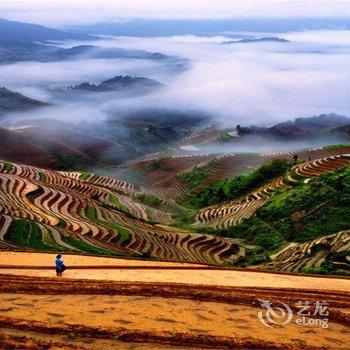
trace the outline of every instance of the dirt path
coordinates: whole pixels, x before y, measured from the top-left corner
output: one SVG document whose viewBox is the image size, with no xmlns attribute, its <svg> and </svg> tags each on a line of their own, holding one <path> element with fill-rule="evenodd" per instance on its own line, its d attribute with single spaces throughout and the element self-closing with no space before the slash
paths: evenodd
<svg viewBox="0 0 350 350">
<path fill-rule="evenodd" d="M 262 287 L 285 288 L 304 288 L 312 290 L 327 290 L 350 291 L 350 280 L 342 279 L 333 279 L 318 277 L 297 276 L 268 273 L 233 271 L 183 270 L 169 270 L 165 269 L 151 270 L 137 269 L 139 270 L 120 269 L 106 270 L 100 269 L 92 270 L 67 270 L 64 275 L 64 278 L 118 281 L 137 282 L 155 282 L 180 283 L 204 285 L 227 286 L 241 286 Z M 36 270 L 2 269 L 0 268 L 0 273 L 41 277 L 53 277 L 55 274 L 54 270 Z"/>
<path fill-rule="evenodd" d="M 299 288 L 346 291 L 350 291 L 350 279 L 342 278 L 333 278 L 317 276 L 309 276 L 253 271 L 245 269 L 230 270 L 218 267 L 183 263 L 177 263 L 137 260 L 132 260 L 74 255 L 65 255 L 64 260 L 68 268 L 64 275 L 64 279 L 92 279 L 118 281 L 182 283 L 204 285 L 240 286 L 286 288 Z M 43 253 L 30 253 L 0 252 L 0 274 L 7 274 L 24 275 L 36 277 L 53 277 L 55 273 L 53 266 L 54 255 Z M 16 269 L 16 266 L 22 266 L 26 269 L 20 268 Z"/>
<path fill-rule="evenodd" d="M 100 257 L 83 255 L 69 254 L 64 254 L 64 260 L 67 266 L 74 266 L 78 265 L 83 266 L 131 266 L 143 265 L 146 266 L 188 266 L 202 266 L 197 264 L 187 263 L 165 262 L 155 261 L 151 261 L 135 259 L 136 260 L 118 258 Z M 54 266 L 55 254 L 50 253 L 22 252 L 14 252 L 0 251 L 0 265 L 14 265 L 37 266 Z"/>
</svg>

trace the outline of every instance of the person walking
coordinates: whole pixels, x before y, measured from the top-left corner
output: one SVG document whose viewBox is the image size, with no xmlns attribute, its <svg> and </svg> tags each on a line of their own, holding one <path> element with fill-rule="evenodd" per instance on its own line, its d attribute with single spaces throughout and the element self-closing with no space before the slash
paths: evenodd
<svg viewBox="0 0 350 350">
<path fill-rule="evenodd" d="M 62 277 L 62 273 L 66 270 L 66 267 L 62 258 L 62 255 L 60 254 L 59 253 L 56 257 L 55 261 L 56 273 L 57 277 Z"/>
</svg>

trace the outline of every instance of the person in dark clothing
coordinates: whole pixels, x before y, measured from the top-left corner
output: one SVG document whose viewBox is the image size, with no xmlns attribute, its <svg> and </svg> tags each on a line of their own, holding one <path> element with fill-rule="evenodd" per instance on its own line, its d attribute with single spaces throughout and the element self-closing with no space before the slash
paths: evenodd
<svg viewBox="0 0 350 350">
<path fill-rule="evenodd" d="M 57 277 L 62 277 L 62 273 L 66 270 L 66 266 L 64 265 L 64 261 L 63 261 L 61 253 L 56 256 L 55 265 L 56 269 L 56 273 Z"/>
</svg>

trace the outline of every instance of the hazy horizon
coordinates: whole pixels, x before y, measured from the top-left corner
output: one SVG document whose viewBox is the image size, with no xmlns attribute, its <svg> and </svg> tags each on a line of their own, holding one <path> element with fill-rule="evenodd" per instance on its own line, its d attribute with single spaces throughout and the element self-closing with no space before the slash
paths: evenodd
<svg viewBox="0 0 350 350">
<path fill-rule="evenodd" d="M 136 49 L 162 53 L 188 60 L 188 69 L 175 73 L 169 65 L 156 61 L 133 59 L 96 59 L 82 56 L 80 60 L 42 63 L 36 62 L 25 62 L 0 66 L 0 75 L 5 86 L 29 96 L 56 105 L 53 115 L 66 118 L 67 105 L 74 105 L 74 116 L 100 118 L 104 119 L 107 115 L 123 108 L 143 108 L 156 107 L 168 109 L 195 110 L 209 113 L 215 120 L 233 125 L 238 123 L 249 124 L 266 124 L 331 112 L 347 115 L 350 107 L 349 99 L 350 71 L 346 63 L 350 58 L 350 41 L 346 31 L 314 31 L 283 33 L 278 36 L 290 41 L 286 43 L 272 42 L 224 45 L 221 43 L 231 38 L 223 36 L 209 37 L 185 36 L 156 38 L 118 37 L 105 40 L 66 42 L 60 44 L 66 48 L 81 44 L 91 44 L 106 48 Z M 163 88 L 147 95 L 127 98 L 107 98 L 102 95 L 93 100 L 92 104 L 85 100 L 64 101 L 65 107 L 52 89 L 63 88 L 86 81 L 97 83 L 116 75 L 134 75 L 155 79 L 164 84 Z M 261 37 L 260 34 L 250 33 L 250 36 Z"/>
<path fill-rule="evenodd" d="M 187 1 L 179 0 L 164 2 L 153 0 L 121 0 L 117 1 L 105 0 L 102 7 L 100 1 L 94 0 L 87 1 L 81 0 L 37 0 L 28 2 L 23 0 L 3 0 L 0 5 L 1 17 L 12 20 L 30 22 L 60 28 L 68 25 L 87 24 L 92 24 L 100 22 L 108 22 L 121 21 L 129 19 L 223 19 L 248 18 L 323 18 L 350 17 L 350 7 L 348 1 L 287 1 L 283 0 L 267 1 L 198 0 Z"/>
<path fill-rule="evenodd" d="M 261 20 L 257 27 L 253 20 L 242 20 L 237 23 L 249 26 L 247 31 L 240 31 L 229 22 L 220 27 L 209 22 L 202 26 L 191 25 L 177 28 L 179 34 L 175 34 L 167 20 L 155 32 L 153 22 L 148 26 L 142 21 L 122 21 L 120 26 L 81 26 L 79 33 L 86 36 L 81 38 L 51 42 L 56 48 L 68 49 L 93 45 L 108 54 L 103 57 L 96 57 L 87 51 L 69 58 L 40 61 L 33 59 L 0 65 L 1 84 L 14 91 L 18 91 L 29 97 L 50 103 L 51 107 L 33 112 L 20 112 L 15 115 L 26 120 L 30 118 L 53 118 L 65 121 L 86 121 L 103 124 L 110 117 L 116 118 L 127 111 L 131 114 L 136 110 L 143 111 L 154 109 L 166 111 L 176 111 L 210 116 L 212 122 L 233 126 L 241 125 L 270 125 L 300 117 L 332 113 L 349 116 L 350 102 L 348 98 L 350 94 L 350 41 L 349 30 L 332 25 L 343 22 L 339 19 L 350 14 L 350 7 L 341 2 L 308 2 L 302 8 L 285 1 L 273 2 L 238 2 L 231 8 L 226 0 L 217 8 L 206 1 L 192 1 L 186 2 L 176 1 L 171 3 L 174 8 L 173 19 L 179 19 L 184 10 L 199 5 L 202 10 L 197 16 L 204 18 L 204 12 L 213 9 L 212 20 L 220 21 L 219 12 L 230 17 L 234 11 L 236 17 L 245 15 L 254 7 Z M 69 86 L 85 82 L 98 83 L 118 75 L 128 75 L 154 79 L 160 82 L 162 87 L 144 94 L 133 93 L 132 88 L 125 88 L 126 94 L 97 93 L 88 98 L 82 94 L 70 95 L 59 93 Z M 9 2 L 3 1 L 0 7 L 8 10 L 0 14 L 4 17 L 21 4 L 25 10 L 20 15 L 29 22 L 42 23 L 52 21 L 53 17 L 45 17 L 48 11 L 62 20 L 59 25 L 66 24 L 76 28 L 84 22 L 75 17 L 73 9 L 66 18 L 62 13 L 68 8 L 79 8 L 80 1 L 63 3 L 39 1 L 32 2 L 33 8 L 20 1 Z M 81 18 L 90 15 L 89 9 L 96 8 L 95 23 L 103 19 L 108 9 L 116 9 L 126 3 L 106 1 L 102 12 L 93 0 L 89 5 L 81 9 Z M 151 18 L 158 11 L 165 16 L 173 7 L 161 7 L 153 0 L 148 8 L 144 6 L 142 16 Z M 112 57 L 107 53 L 119 49 L 129 52 L 140 50 L 146 57 Z M 279 10 L 270 14 L 271 22 L 276 30 L 272 31 L 268 21 L 264 21 L 267 8 L 272 9 L 277 3 Z M 140 14 L 136 1 L 129 1 L 127 7 L 132 15 Z M 331 22 L 319 19 L 332 4 L 332 9 L 327 14 L 334 17 Z M 307 25 L 303 31 L 290 24 L 298 19 Z M 96 35 L 108 33 L 108 37 L 86 37 L 93 28 Z M 287 13 L 291 21 L 271 20 Z M 304 16 L 314 16 L 314 22 L 308 23 Z M 253 41 L 265 37 L 272 38 L 272 41 Z M 164 59 L 153 58 L 153 53 L 160 53 Z M 42 10 L 35 14 L 31 12 L 38 6 Z M 57 6 L 59 11 L 50 11 Z M 335 16 L 341 11 L 342 17 Z M 45 29 L 38 27 L 40 33 Z"/>
</svg>

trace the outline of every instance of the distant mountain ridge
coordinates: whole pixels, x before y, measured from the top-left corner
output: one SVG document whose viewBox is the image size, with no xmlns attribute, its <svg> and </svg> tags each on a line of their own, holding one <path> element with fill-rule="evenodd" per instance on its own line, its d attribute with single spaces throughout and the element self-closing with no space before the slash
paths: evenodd
<svg viewBox="0 0 350 350">
<path fill-rule="evenodd" d="M 124 58 L 141 59 L 160 60 L 169 59 L 171 57 L 157 52 L 150 52 L 141 50 L 137 50 L 117 48 L 106 48 L 90 45 L 80 45 L 69 48 L 63 48 L 51 45 L 46 45 L 18 40 L 4 40 L 0 38 L 0 64 L 6 64 L 25 61 L 52 62 L 71 59 L 94 58 L 102 58 L 111 59 Z M 185 64 L 184 60 L 178 59 L 178 65 Z"/>
<path fill-rule="evenodd" d="M 116 48 L 107 48 L 91 45 L 79 45 L 68 48 L 63 48 L 55 45 L 53 41 L 68 40 L 96 40 L 96 38 L 90 35 L 84 34 L 66 32 L 37 25 L 0 19 L 0 64 L 8 64 L 25 61 L 50 62 L 73 59 L 94 58 L 116 59 L 120 58 L 133 59 L 164 60 L 169 60 L 173 66 L 175 70 L 185 70 L 187 67 L 187 60 L 177 57 L 170 56 L 157 52 L 151 52 L 143 50 Z"/>
<path fill-rule="evenodd" d="M 259 127 L 255 126 L 245 127 L 236 126 L 240 136 L 251 135 L 256 135 L 279 139 L 290 139 L 313 138 L 324 136 L 334 135 L 331 130 L 340 129 L 345 126 L 350 124 L 350 118 L 332 113 L 329 114 L 324 114 L 307 118 L 297 118 L 293 121 L 288 121 L 276 124 L 271 127 Z"/>
<path fill-rule="evenodd" d="M 67 91 L 90 92 L 99 92 L 116 91 L 120 91 L 126 89 L 133 88 L 147 90 L 152 90 L 164 86 L 156 80 L 143 77 L 131 76 L 122 76 L 120 75 L 104 81 L 99 84 L 89 83 L 91 82 L 85 82 L 72 86 L 68 87 Z"/>
<path fill-rule="evenodd" d="M 45 27 L 41 25 L 29 23 L 25 23 L 16 21 L 12 21 L 0 18 L 0 39 L 13 40 L 17 40 L 33 42 L 40 42 L 44 43 L 55 40 L 65 40 L 69 39 L 80 40 L 92 39 L 92 36 L 86 34 L 78 33 L 72 33 L 50 28 Z"/>
<path fill-rule="evenodd" d="M 173 20 L 159 19 L 133 19 L 122 21 L 109 21 L 92 24 L 72 26 L 67 26 L 66 29 L 76 33 L 86 33 L 102 35 L 127 36 L 148 37 L 182 35 L 210 36 L 219 34 L 235 33 L 239 32 L 281 33 L 293 31 L 331 29 L 350 29 L 350 19 L 345 17 L 329 18 L 256 18 L 214 19 L 177 19 Z M 231 35 L 235 38 L 235 34 Z"/>
<path fill-rule="evenodd" d="M 8 112 L 22 111 L 34 108 L 40 107 L 47 106 L 47 104 L 42 102 L 25 96 L 17 92 L 14 92 L 4 87 L 0 87 L 0 116 Z"/>
<path fill-rule="evenodd" d="M 282 38 L 276 37 L 263 37 L 261 38 L 251 38 L 236 40 L 227 41 L 223 41 L 222 44 L 228 45 L 232 44 L 249 43 L 269 42 L 274 42 L 287 43 L 291 41 Z"/>
</svg>

